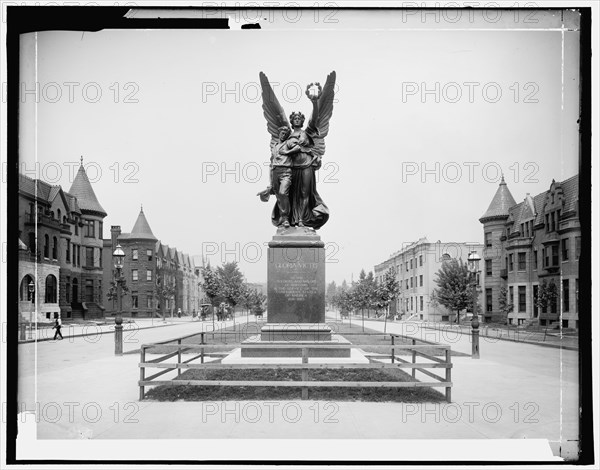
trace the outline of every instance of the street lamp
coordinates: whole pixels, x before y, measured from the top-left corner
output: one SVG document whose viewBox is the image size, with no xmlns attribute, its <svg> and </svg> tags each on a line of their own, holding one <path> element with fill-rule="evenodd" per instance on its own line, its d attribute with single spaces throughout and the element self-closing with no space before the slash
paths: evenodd
<svg viewBox="0 0 600 470">
<path fill-rule="evenodd" d="M 35 285 L 33 281 L 29 281 L 31 282 L 28 285 L 28 290 L 31 298 L 32 306 L 31 304 L 30 317 L 29 327 L 30 331 L 30 338 L 34 337 L 33 336 L 32 328 L 32 322 L 33 314 L 35 307 Z"/>
<path fill-rule="evenodd" d="M 123 327 L 122 324 L 122 287 L 124 280 L 122 273 L 123 265 L 125 254 L 120 244 L 117 244 L 116 248 L 113 253 L 115 272 L 115 281 L 117 292 L 117 312 L 115 318 L 115 355 L 122 355 L 123 351 L 122 331 Z"/>
<path fill-rule="evenodd" d="M 477 275 L 479 272 L 479 263 L 481 259 L 476 251 L 471 251 L 468 256 L 468 269 L 471 274 L 473 293 L 472 316 L 472 320 L 471 324 L 472 328 L 472 359 L 480 359 L 479 346 L 479 323 L 477 311 Z"/>
</svg>

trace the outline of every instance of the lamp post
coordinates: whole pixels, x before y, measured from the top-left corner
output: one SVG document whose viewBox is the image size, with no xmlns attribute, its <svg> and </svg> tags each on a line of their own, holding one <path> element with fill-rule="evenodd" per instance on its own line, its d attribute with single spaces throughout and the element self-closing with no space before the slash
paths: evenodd
<svg viewBox="0 0 600 470">
<path fill-rule="evenodd" d="M 115 281 L 117 292 L 117 310 L 115 318 L 115 355 L 123 355 L 123 349 L 122 302 L 122 285 L 124 280 L 122 274 L 123 263 L 125 254 L 120 244 L 117 244 L 116 248 L 113 253 L 115 272 Z"/>
<path fill-rule="evenodd" d="M 31 282 L 28 285 L 28 289 L 31 299 L 31 304 L 32 302 L 30 313 L 29 326 L 30 336 L 30 340 L 33 336 L 33 330 L 32 332 L 33 327 L 32 324 L 33 314 L 35 307 L 35 285 L 33 281 L 29 281 Z"/>
<path fill-rule="evenodd" d="M 480 359 L 479 344 L 479 321 L 477 311 L 477 275 L 479 271 L 479 263 L 481 259 L 476 251 L 471 251 L 468 256 L 468 269 L 471 274 L 473 293 L 472 316 L 471 326 L 472 328 L 472 359 Z"/>
</svg>

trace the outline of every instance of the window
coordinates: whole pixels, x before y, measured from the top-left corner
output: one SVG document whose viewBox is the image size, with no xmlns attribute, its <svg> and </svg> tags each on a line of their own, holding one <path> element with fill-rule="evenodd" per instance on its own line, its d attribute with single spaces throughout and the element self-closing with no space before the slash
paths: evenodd
<svg viewBox="0 0 600 470">
<path fill-rule="evenodd" d="M 37 254 L 37 251 L 35 233 L 33 232 L 31 232 L 28 234 L 29 238 L 29 251 L 33 254 Z"/>
<path fill-rule="evenodd" d="M 550 219 L 549 214 L 545 214 L 545 222 L 546 232 L 549 232 L 550 230 Z"/>
<path fill-rule="evenodd" d="M 533 253 L 533 257 L 534 269 L 538 270 L 538 250 L 534 250 Z"/>
<path fill-rule="evenodd" d="M 569 252 L 568 247 L 569 239 L 567 238 L 568 239 L 563 239 L 561 240 L 562 256 L 562 261 L 568 261 L 569 257 Z"/>
<path fill-rule="evenodd" d="M 85 301 L 88 302 L 93 302 L 94 300 L 94 283 L 93 279 L 86 279 L 85 282 Z"/>
<path fill-rule="evenodd" d="M 99 228 L 99 234 L 98 238 L 101 239 L 103 239 L 103 222 L 101 221 L 98 222 Z"/>
<path fill-rule="evenodd" d="M 92 247 L 86 247 L 86 267 L 94 267 L 94 248 Z"/>
<path fill-rule="evenodd" d="M 151 309 L 153 308 L 153 304 L 152 306 L 153 300 L 153 296 L 152 292 L 148 292 L 146 298 L 146 308 Z"/>
<path fill-rule="evenodd" d="M 538 305 L 537 307 L 539 289 L 539 285 L 534 285 L 533 288 L 533 317 L 536 318 L 538 317 Z"/>
<path fill-rule="evenodd" d="M 510 306 L 514 305 L 514 290 L 513 286 L 510 286 L 509 289 L 509 304 Z"/>
<path fill-rule="evenodd" d="M 419 278 L 419 283 L 420 287 L 423 287 L 423 275 L 420 275 Z"/>
<path fill-rule="evenodd" d="M 521 312 L 526 312 L 526 286 L 519 286 L 518 289 L 518 311 Z"/>
<path fill-rule="evenodd" d="M 132 269 L 132 281 L 138 281 L 138 270 L 136 269 Z"/>
<path fill-rule="evenodd" d="M 413 259 L 410 259 L 410 269 L 413 269 Z"/>
<path fill-rule="evenodd" d="M 581 237 L 579 236 L 575 238 L 575 243 L 576 247 L 575 248 L 575 256 L 576 260 L 579 260 L 580 256 L 581 246 Z"/>
<path fill-rule="evenodd" d="M 70 263 L 70 259 L 71 255 L 70 256 L 71 250 L 71 242 L 68 238 L 66 241 L 66 262 Z"/>
<path fill-rule="evenodd" d="M 75 225 L 75 235 L 79 235 L 79 222 L 78 218 L 75 218 L 74 227 Z"/>
<path fill-rule="evenodd" d="M 57 209 L 57 220 L 60 221 L 61 221 L 61 210 L 59 209 Z"/>
<path fill-rule="evenodd" d="M 420 311 L 424 311 L 423 310 L 424 305 L 423 296 L 420 296 L 419 300 L 420 304 Z"/>
<path fill-rule="evenodd" d="M 46 277 L 45 288 L 45 303 L 57 303 L 57 281 L 54 275 L 51 274 Z"/>
<path fill-rule="evenodd" d="M 413 277 L 411 277 L 410 280 L 410 286 L 412 289 L 413 285 Z"/>
<path fill-rule="evenodd" d="M 152 261 L 153 257 L 153 250 L 149 249 L 147 251 L 147 257 L 148 261 Z"/>
<path fill-rule="evenodd" d="M 569 308 L 570 298 L 569 293 L 569 280 L 564 278 L 563 283 L 563 311 L 565 312 L 569 312 Z"/>
<path fill-rule="evenodd" d="M 552 266 L 558 266 L 559 264 L 559 259 L 558 248 L 557 246 L 553 246 L 551 247 L 552 257 Z"/>
<path fill-rule="evenodd" d="M 49 258 L 49 249 L 50 242 L 49 235 L 46 234 L 44 237 L 44 258 Z"/>
<path fill-rule="evenodd" d="M 513 254 L 509 254 L 509 266 L 508 270 L 511 271 L 513 271 L 514 266 L 513 259 L 514 255 Z"/>
<path fill-rule="evenodd" d="M 489 276 L 493 275 L 492 274 L 492 260 L 485 260 L 486 271 L 486 275 Z"/>
<path fill-rule="evenodd" d="M 409 265 L 407 261 L 406 266 L 406 270 L 408 273 L 409 267 Z"/>
<path fill-rule="evenodd" d="M 147 281 L 151 281 L 152 279 L 152 270 L 147 270 L 146 275 L 146 279 Z"/>
<path fill-rule="evenodd" d="M 410 300 L 410 306 L 411 312 L 414 308 L 413 297 L 411 297 Z"/>
<path fill-rule="evenodd" d="M 131 295 L 132 307 L 133 309 L 137 309 L 138 307 L 138 295 L 137 291 L 132 291 Z"/>
<path fill-rule="evenodd" d="M 518 271 L 525 271 L 526 269 L 526 253 L 524 252 L 519 252 L 518 255 Z"/>
<path fill-rule="evenodd" d="M 98 259 L 99 263 L 98 263 L 100 268 L 104 267 L 103 266 L 102 253 L 102 249 L 100 248 L 98 248 Z"/>
<path fill-rule="evenodd" d="M 58 242 L 57 237 L 53 237 L 52 260 L 53 259 L 55 260 L 58 259 Z"/>
<path fill-rule="evenodd" d="M 132 249 L 132 260 L 137 261 L 138 259 L 138 249 Z"/>
<path fill-rule="evenodd" d="M 492 247 L 492 233 L 490 232 L 485 232 L 484 238 L 485 236 L 485 246 L 488 247 Z"/>
<path fill-rule="evenodd" d="M 103 295 L 102 280 L 98 280 L 98 303 L 102 304 L 103 302 Z"/>
<path fill-rule="evenodd" d="M 81 258 L 80 260 L 81 252 L 81 246 L 79 245 L 77 245 L 77 251 L 76 249 L 77 259 L 77 266 L 80 266 L 81 264 Z"/>
<path fill-rule="evenodd" d="M 86 231 L 85 236 L 88 237 L 94 238 L 95 236 L 95 221 L 93 220 L 89 220 L 85 221 L 85 227 Z"/>
<path fill-rule="evenodd" d="M 407 278 L 406 280 L 406 289 L 410 288 L 409 287 L 409 282 Z"/>
<path fill-rule="evenodd" d="M 419 266 L 423 266 L 423 256 L 421 255 L 419 255 Z"/>
<path fill-rule="evenodd" d="M 488 312 L 492 312 L 493 307 L 492 305 L 493 295 L 492 288 L 486 288 L 486 311 Z"/>
<path fill-rule="evenodd" d="M 523 238 L 525 236 L 525 232 L 524 223 L 523 223 L 521 224 L 520 225 L 520 234 Z"/>
<path fill-rule="evenodd" d="M 30 291 L 29 293 L 29 285 L 30 283 L 34 283 L 33 279 L 30 275 L 26 275 L 23 279 L 21 283 L 20 294 L 20 300 L 23 301 L 27 300 L 28 301 L 33 301 L 33 295 L 35 295 L 35 292 L 31 293 Z"/>
</svg>

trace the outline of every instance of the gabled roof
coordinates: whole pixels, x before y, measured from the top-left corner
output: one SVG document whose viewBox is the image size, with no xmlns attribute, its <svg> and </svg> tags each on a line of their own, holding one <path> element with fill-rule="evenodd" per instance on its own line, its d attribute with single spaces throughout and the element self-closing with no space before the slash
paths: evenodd
<svg viewBox="0 0 600 470">
<path fill-rule="evenodd" d="M 563 192 L 563 196 L 565 201 L 564 212 L 570 211 L 576 209 L 579 196 L 579 179 L 577 174 L 561 183 L 562 188 Z"/>
<path fill-rule="evenodd" d="M 142 208 L 140 212 L 132 230 L 129 235 L 129 239 L 147 240 L 156 241 L 157 239 L 153 234 Z"/>
<path fill-rule="evenodd" d="M 106 216 L 107 214 L 98 201 L 82 164 L 81 164 L 69 192 L 78 199 L 79 206 L 83 212 L 94 212 Z"/>
<path fill-rule="evenodd" d="M 482 223 L 495 218 L 505 218 L 509 216 L 509 209 L 516 204 L 515 201 L 506 184 L 503 175 L 501 181 L 494 197 L 487 210 L 479 220 Z"/>
</svg>

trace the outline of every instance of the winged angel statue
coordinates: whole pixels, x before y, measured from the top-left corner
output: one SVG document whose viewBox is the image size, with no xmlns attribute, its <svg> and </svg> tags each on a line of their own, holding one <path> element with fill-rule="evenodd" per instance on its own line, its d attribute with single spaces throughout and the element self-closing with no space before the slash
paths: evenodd
<svg viewBox="0 0 600 470">
<path fill-rule="evenodd" d="M 266 75 L 260 71 L 260 79 L 262 90 L 263 112 L 267 122 L 267 128 L 271 138 L 270 186 L 258 194 L 262 201 L 267 202 L 271 194 L 275 195 L 277 200 L 272 212 L 272 222 L 275 226 L 286 228 L 290 226 L 307 227 L 318 229 L 326 223 L 329 217 L 329 210 L 319 195 L 316 188 L 315 173 L 321 166 L 321 159 L 325 152 L 324 140 L 329 131 L 329 121 L 333 112 L 334 90 L 336 75 L 334 71 L 329 74 L 323 88 L 318 82 L 309 84 L 306 90 L 306 95 L 312 103 L 312 114 L 307 126 L 303 129 L 305 117 L 301 112 L 292 112 L 288 120 L 282 107 L 276 97 Z"/>
</svg>

